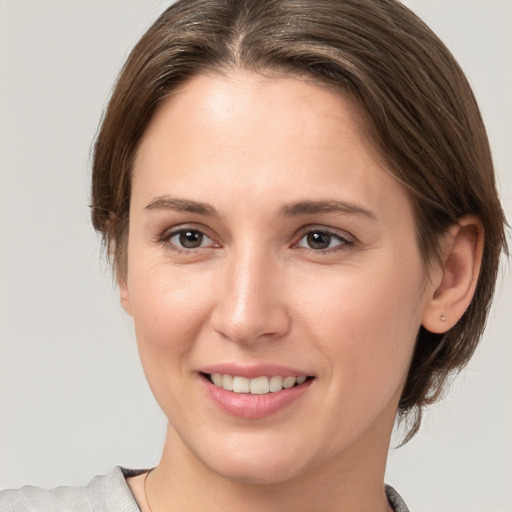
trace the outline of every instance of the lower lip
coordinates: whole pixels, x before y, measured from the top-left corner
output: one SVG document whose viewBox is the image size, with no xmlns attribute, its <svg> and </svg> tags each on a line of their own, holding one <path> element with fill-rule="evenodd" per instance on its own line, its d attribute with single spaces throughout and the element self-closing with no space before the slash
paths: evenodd
<svg viewBox="0 0 512 512">
<path fill-rule="evenodd" d="M 303 384 L 279 391 L 260 395 L 254 394 L 236 393 L 231 391 L 227 391 L 220 387 L 216 386 L 207 379 L 203 379 L 207 394 L 222 411 L 230 415 L 247 419 L 258 419 L 267 417 L 287 407 L 294 401 L 303 395 L 309 388 L 313 379 L 306 380 Z"/>
</svg>

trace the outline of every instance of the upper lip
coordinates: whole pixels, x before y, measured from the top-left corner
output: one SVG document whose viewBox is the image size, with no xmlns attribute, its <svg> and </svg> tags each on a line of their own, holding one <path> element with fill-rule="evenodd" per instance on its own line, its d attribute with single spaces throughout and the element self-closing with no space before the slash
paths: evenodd
<svg viewBox="0 0 512 512">
<path fill-rule="evenodd" d="M 249 378 L 254 378 L 262 376 L 276 376 L 289 377 L 311 376 L 311 373 L 287 366 L 270 363 L 264 363 L 248 365 L 243 365 L 232 363 L 221 363 L 204 366 L 200 368 L 199 371 L 206 374 L 211 374 L 215 373 L 225 375 L 239 376 Z"/>
</svg>

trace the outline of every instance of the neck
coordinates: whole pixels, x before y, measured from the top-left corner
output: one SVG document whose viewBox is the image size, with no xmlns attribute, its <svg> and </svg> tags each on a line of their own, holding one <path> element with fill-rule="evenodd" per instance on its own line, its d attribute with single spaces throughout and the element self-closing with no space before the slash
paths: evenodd
<svg viewBox="0 0 512 512">
<path fill-rule="evenodd" d="M 315 510 L 343 512 L 366 510 L 386 512 L 390 510 L 384 491 L 384 475 L 392 423 L 388 430 L 364 437 L 363 446 L 354 445 L 323 463 L 277 483 L 258 483 L 236 480 L 220 474 L 203 464 L 183 443 L 173 428 L 169 426 L 162 460 L 148 478 L 147 492 L 149 504 L 153 512 L 168 511 L 211 511 L 242 510 L 249 512 L 293 510 L 298 512 Z"/>
</svg>

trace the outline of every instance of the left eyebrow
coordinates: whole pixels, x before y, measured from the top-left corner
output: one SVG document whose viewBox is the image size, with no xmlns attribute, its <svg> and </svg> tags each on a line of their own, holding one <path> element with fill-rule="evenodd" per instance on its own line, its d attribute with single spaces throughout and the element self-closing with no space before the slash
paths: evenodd
<svg viewBox="0 0 512 512">
<path fill-rule="evenodd" d="M 343 213 L 350 215 L 358 215 L 366 217 L 372 220 L 377 220 L 376 215 L 371 211 L 351 202 L 335 200 L 326 200 L 312 201 L 306 200 L 288 204 L 281 206 L 280 213 L 281 216 L 295 216 L 309 214 Z"/>
</svg>

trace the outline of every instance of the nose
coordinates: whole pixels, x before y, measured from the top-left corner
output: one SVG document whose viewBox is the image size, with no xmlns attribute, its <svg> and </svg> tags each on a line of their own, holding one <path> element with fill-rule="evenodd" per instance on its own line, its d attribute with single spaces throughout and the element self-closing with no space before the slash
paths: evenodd
<svg viewBox="0 0 512 512">
<path fill-rule="evenodd" d="M 223 276 L 218 292 L 211 318 L 213 329 L 225 338 L 240 344 L 250 344 L 257 341 L 277 339 L 285 335 L 290 329 L 291 324 L 289 312 L 286 305 L 285 276 L 285 272 L 281 265 L 270 257 L 265 251 L 248 249 L 242 254 L 234 255 L 226 261 L 222 272 Z"/>
</svg>

